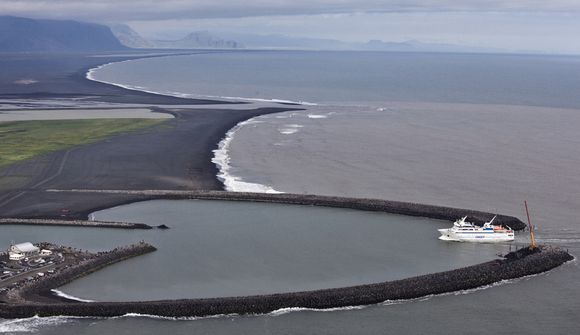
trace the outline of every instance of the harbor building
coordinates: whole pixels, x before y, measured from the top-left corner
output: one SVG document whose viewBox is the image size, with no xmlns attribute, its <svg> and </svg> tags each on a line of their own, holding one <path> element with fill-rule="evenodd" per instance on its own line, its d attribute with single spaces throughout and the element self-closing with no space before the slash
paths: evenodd
<svg viewBox="0 0 580 335">
<path fill-rule="evenodd" d="M 16 261 L 24 259 L 28 257 L 36 256 L 40 254 L 40 249 L 29 242 L 25 242 L 23 243 L 15 244 L 11 245 L 8 251 L 10 260 L 16 260 Z"/>
</svg>

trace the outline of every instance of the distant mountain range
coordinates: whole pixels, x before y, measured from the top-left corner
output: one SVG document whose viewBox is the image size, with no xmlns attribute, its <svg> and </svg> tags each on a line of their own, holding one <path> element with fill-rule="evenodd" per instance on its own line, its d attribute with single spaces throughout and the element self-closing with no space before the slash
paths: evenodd
<svg viewBox="0 0 580 335">
<path fill-rule="evenodd" d="M 428 43 L 414 40 L 410 40 L 401 42 L 386 42 L 379 40 L 371 40 L 362 46 L 366 50 L 388 51 L 427 52 L 456 52 L 460 53 L 479 52 L 483 53 L 490 52 L 505 52 L 505 50 L 496 49 L 490 48 L 476 47 L 442 43 Z"/>
<path fill-rule="evenodd" d="M 174 49 L 235 49 L 244 48 L 243 44 L 233 40 L 227 40 L 216 36 L 206 31 L 201 31 L 193 32 L 180 39 L 172 40 L 149 40 L 142 37 L 127 25 L 112 25 L 111 29 L 115 36 L 125 45 L 132 48 L 151 48 Z"/>
<path fill-rule="evenodd" d="M 67 20 L 54 20 L 32 19 L 9 16 L 0 16 L 0 51 L 7 52 L 27 52 L 42 51 L 65 52 L 83 52 L 106 51 L 120 50 L 127 49 L 113 34 L 107 26 L 97 24 L 80 22 Z"/>
<path fill-rule="evenodd" d="M 228 49 L 235 49 L 244 48 L 243 44 L 232 40 L 225 40 L 215 36 L 206 31 L 200 31 L 191 33 L 181 39 L 175 40 L 154 40 L 153 43 L 157 48 L 173 48 L 177 49 L 186 48 L 205 48 Z"/>
<path fill-rule="evenodd" d="M 293 37 L 277 34 L 267 35 L 247 34 L 243 34 L 227 32 L 221 32 L 218 34 L 224 38 L 237 40 L 244 44 L 247 48 L 254 49 L 293 49 L 316 50 L 341 50 L 364 51 L 386 51 L 409 52 L 507 52 L 505 50 L 450 44 L 422 42 L 421 41 L 411 40 L 400 42 L 389 42 L 378 40 L 371 40 L 367 42 L 348 42 L 332 39 L 307 38 L 301 37 Z"/>
<path fill-rule="evenodd" d="M 398 42 L 387 42 L 379 40 L 371 40 L 365 43 L 355 42 L 347 42 L 331 39 L 294 37 L 278 34 L 267 35 L 253 34 L 244 34 L 228 32 L 211 33 L 207 31 L 194 32 L 181 39 L 173 40 L 148 40 L 142 37 L 136 32 L 126 25 L 111 26 L 114 35 L 127 46 L 134 48 L 201 49 L 238 49 L 242 48 L 257 49 L 302 50 L 330 50 L 375 51 L 422 52 L 499 52 L 503 50 L 439 43 L 429 43 L 413 40 Z"/>
<path fill-rule="evenodd" d="M 9 16 L 0 16 L 0 52 L 92 52 L 126 50 L 132 48 L 153 49 L 157 48 L 170 49 L 232 49 L 243 48 L 242 44 L 236 41 L 223 39 L 215 36 L 206 31 L 196 32 L 191 33 L 181 39 L 175 40 L 149 40 L 142 37 L 128 26 L 119 24 L 109 27 L 104 25 L 67 20 L 34 19 Z"/>
<path fill-rule="evenodd" d="M 51 20 L 22 18 L 10 16 L 0 16 L 0 52 L 30 52 L 34 51 L 57 52 L 81 52 L 112 51 L 132 48 L 147 49 L 237 49 L 243 48 L 256 49 L 309 50 L 355 50 L 378 51 L 425 52 L 506 52 L 506 50 L 493 49 L 440 43 L 427 43 L 413 40 L 400 42 L 387 42 L 379 40 L 372 40 L 365 43 L 340 41 L 331 39 L 292 37 L 278 34 L 274 35 L 244 34 L 227 32 L 213 33 L 206 31 L 193 32 L 180 39 L 172 40 L 153 40 L 142 37 L 127 25 L 119 24 L 108 27 L 103 25 L 66 20 Z"/>
<path fill-rule="evenodd" d="M 140 35 L 127 25 L 123 24 L 117 24 L 115 25 L 111 25 L 110 28 L 115 37 L 124 45 L 131 48 L 153 48 L 155 47 L 154 43 L 140 36 Z"/>
</svg>

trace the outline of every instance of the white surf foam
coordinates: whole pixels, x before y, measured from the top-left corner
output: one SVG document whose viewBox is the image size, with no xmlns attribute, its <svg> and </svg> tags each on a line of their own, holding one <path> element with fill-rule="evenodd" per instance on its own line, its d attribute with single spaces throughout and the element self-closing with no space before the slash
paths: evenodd
<svg viewBox="0 0 580 335">
<path fill-rule="evenodd" d="M 285 308 L 279 309 L 265 315 L 277 316 L 295 312 L 307 311 L 322 312 L 347 311 L 350 310 L 358 310 L 374 306 L 388 306 L 414 302 L 426 301 L 436 297 L 466 295 L 496 287 L 516 283 L 523 280 L 528 280 L 538 276 L 549 276 L 554 269 L 548 271 L 536 274 L 529 275 L 518 278 L 502 280 L 498 282 L 482 286 L 476 288 L 456 291 L 439 294 L 434 294 L 412 299 L 391 300 L 387 300 L 378 304 L 366 305 L 349 306 L 333 308 L 323 309 L 303 308 L 299 307 Z M 573 260 L 565 263 L 567 264 L 576 264 L 576 259 Z"/>
<path fill-rule="evenodd" d="M 264 314 L 252 314 L 255 316 L 262 316 L 262 315 L 275 317 L 295 312 L 330 312 L 360 310 L 370 307 L 377 306 L 387 306 L 396 305 L 413 302 L 427 301 L 433 298 L 442 296 L 461 295 L 469 294 L 499 286 L 516 283 L 522 280 L 528 280 L 534 277 L 541 276 L 548 276 L 554 270 L 550 270 L 542 273 L 530 275 L 518 278 L 505 280 L 476 288 L 426 296 L 413 299 L 389 300 L 376 304 L 370 305 L 360 305 L 321 309 L 298 307 L 283 308 Z M 0 333 L 34 332 L 42 327 L 58 325 L 80 319 L 92 318 L 91 317 L 69 317 L 65 316 L 47 317 L 36 317 L 12 320 L 5 320 L 0 323 Z M 202 317 L 169 317 L 147 314 L 129 313 L 122 316 L 112 318 L 112 319 L 125 318 L 147 318 L 164 320 L 185 321 L 191 321 L 215 318 L 234 317 L 239 317 L 239 314 L 221 314 Z M 568 264 L 576 264 L 576 259 L 565 263 Z"/>
<path fill-rule="evenodd" d="M 163 92 L 150 90 L 144 87 L 133 85 L 129 85 L 97 79 L 95 73 L 104 68 L 113 64 L 118 64 L 137 60 L 135 59 L 128 60 L 111 62 L 97 66 L 97 67 L 89 69 L 86 74 L 86 78 L 90 80 L 115 86 L 130 90 L 139 91 L 153 94 L 170 96 L 182 98 L 203 99 L 217 99 L 237 101 L 261 102 L 283 104 L 290 104 L 310 106 L 316 106 L 319 104 L 305 101 L 296 101 L 285 99 L 280 99 L 272 98 L 268 99 L 264 98 L 245 97 L 212 95 L 202 95 L 171 91 Z M 170 55 L 162 57 L 172 57 Z"/>
<path fill-rule="evenodd" d="M 287 128 L 283 128 L 279 130 L 280 133 L 286 135 L 294 134 L 294 133 L 298 132 L 298 129 Z"/>
<path fill-rule="evenodd" d="M 263 98 L 247 97 L 231 96 L 209 95 L 200 95 L 196 97 L 212 98 L 217 99 L 235 100 L 239 101 L 240 100 L 244 101 L 257 102 L 279 103 L 284 104 L 291 104 L 309 106 L 318 106 L 318 104 L 316 103 L 298 100 L 298 101 L 283 99 L 269 98 L 271 99 Z"/>
<path fill-rule="evenodd" d="M 27 79 L 20 79 L 13 82 L 14 84 L 21 85 L 29 85 L 34 84 L 39 82 L 38 80 L 30 78 L 25 78 Z"/>
<path fill-rule="evenodd" d="M 90 300 L 76 297 L 65 293 L 56 289 L 51 289 L 51 292 L 60 297 L 62 297 L 71 300 L 82 302 L 94 302 L 94 300 Z"/>
<path fill-rule="evenodd" d="M 171 317 L 154 315 L 148 314 L 132 313 L 128 313 L 121 316 L 111 318 L 113 319 L 126 318 L 146 318 L 162 320 L 179 321 L 194 321 L 198 320 L 218 318 L 229 317 L 236 317 L 240 314 L 220 314 L 201 317 Z"/>
<path fill-rule="evenodd" d="M 52 326 L 56 326 L 68 323 L 81 318 L 77 317 L 58 316 L 52 317 L 43 317 L 33 316 L 35 317 L 28 318 L 9 320 L 4 320 L 0 322 L 0 334 L 11 333 L 9 334 L 18 333 L 29 333 L 36 332 L 41 329 Z"/>
<path fill-rule="evenodd" d="M 95 73 L 104 68 L 109 66 L 113 64 L 118 64 L 133 61 L 137 59 L 129 59 L 131 60 L 117 61 L 111 62 L 97 66 L 97 67 L 89 69 L 86 74 L 86 78 L 90 80 L 111 85 L 119 87 L 124 89 L 149 93 L 159 95 L 171 96 L 181 98 L 194 98 L 194 95 L 178 92 L 166 92 L 154 91 L 141 86 L 133 85 L 122 84 L 114 82 L 102 80 L 95 77 Z"/>
<path fill-rule="evenodd" d="M 328 115 L 311 114 L 308 114 L 307 117 L 311 119 L 324 119 L 328 118 Z"/>
<path fill-rule="evenodd" d="M 279 133 L 286 135 L 297 133 L 299 130 L 299 129 L 304 127 L 303 125 L 295 124 L 285 124 L 287 125 L 283 125 L 282 127 L 278 129 Z"/>
<path fill-rule="evenodd" d="M 286 308 L 282 308 L 271 312 L 265 315 L 274 316 L 278 316 L 294 312 L 310 311 L 315 312 L 330 312 L 341 311 L 358 310 L 366 308 L 366 306 L 363 305 L 359 306 L 351 306 L 331 308 L 322 309 L 308 308 L 296 307 Z"/>
<path fill-rule="evenodd" d="M 284 193 L 279 191 L 278 191 L 269 186 L 256 183 L 245 182 L 241 177 L 233 175 L 231 171 L 232 169 L 230 162 L 231 159 L 229 155 L 230 146 L 236 132 L 242 127 L 249 124 L 260 122 L 253 118 L 239 123 L 227 132 L 225 137 L 218 143 L 218 149 L 213 150 L 214 154 L 212 161 L 217 166 L 219 171 L 217 175 L 218 179 L 223 182 L 226 190 L 236 192 L 276 193 Z"/>
</svg>

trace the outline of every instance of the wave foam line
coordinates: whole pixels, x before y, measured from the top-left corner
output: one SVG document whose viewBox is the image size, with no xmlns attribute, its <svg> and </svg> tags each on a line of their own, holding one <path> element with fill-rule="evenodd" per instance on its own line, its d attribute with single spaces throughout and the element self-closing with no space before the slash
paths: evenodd
<svg viewBox="0 0 580 335">
<path fill-rule="evenodd" d="M 316 106 L 319 104 L 305 101 L 297 101 L 282 99 L 278 99 L 274 98 L 270 99 L 260 98 L 238 97 L 213 95 L 198 95 L 172 91 L 168 92 L 153 91 L 141 86 L 123 84 L 102 80 L 95 77 L 96 72 L 104 68 L 113 64 L 118 64 L 133 61 L 136 59 L 132 59 L 128 60 L 111 62 L 97 66 L 97 67 L 89 69 L 86 74 L 86 78 L 90 80 L 119 87 L 125 89 L 144 92 L 159 95 L 171 96 L 180 98 L 205 99 L 219 99 L 239 101 L 239 100 L 255 102 L 267 102 L 272 103 L 293 104 L 309 106 Z"/>
<path fill-rule="evenodd" d="M 71 300 L 82 302 L 96 302 L 93 300 L 85 299 L 76 297 L 65 293 L 56 289 L 51 289 L 51 292 L 58 296 L 66 299 Z"/>
<path fill-rule="evenodd" d="M 351 306 L 331 308 L 322 309 L 308 308 L 298 307 L 282 308 L 271 312 L 265 315 L 272 316 L 278 316 L 290 313 L 307 311 L 312 312 L 330 312 L 341 311 L 358 310 L 366 308 L 367 306 L 362 305 L 360 306 Z"/>
<path fill-rule="evenodd" d="M 162 320 L 175 321 L 195 321 L 199 320 L 219 318 L 230 317 L 237 317 L 241 315 L 237 314 L 221 314 L 199 317 L 175 317 L 161 316 L 149 314 L 132 313 L 128 313 L 121 316 L 116 317 L 112 317 L 112 319 L 127 318 L 145 318 Z"/>
<path fill-rule="evenodd" d="M 113 64 L 118 64 L 133 61 L 136 59 L 131 59 L 129 60 L 119 61 L 115 61 L 100 65 L 94 68 L 89 69 L 86 74 L 86 78 L 93 81 L 102 83 L 118 87 L 125 89 L 134 91 L 138 91 L 148 93 L 159 95 L 169 96 L 181 98 L 188 98 L 192 95 L 176 92 L 162 92 L 150 90 L 146 88 L 141 86 L 131 85 L 122 84 L 103 80 L 95 78 L 95 73 L 100 70 L 104 68 Z"/>
<path fill-rule="evenodd" d="M 293 104 L 309 106 L 318 106 L 319 104 L 311 102 L 303 101 L 299 100 L 297 101 L 284 99 L 270 98 L 272 99 L 262 98 L 237 97 L 227 96 L 204 95 L 203 97 L 216 98 L 234 100 L 239 100 L 259 102 L 267 102 L 278 103 Z"/>
<path fill-rule="evenodd" d="M 504 280 L 491 284 L 475 288 L 439 294 L 435 294 L 413 299 L 389 300 L 373 305 L 368 305 L 350 306 L 322 309 L 296 307 L 284 308 L 280 309 L 264 314 L 254 314 L 254 316 L 278 316 L 294 312 L 310 311 L 313 312 L 331 312 L 340 311 L 359 310 L 374 306 L 388 306 L 402 304 L 410 302 L 418 302 L 430 300 L 432 298 L 442 296 L 454 296 L 471 294 L 480 291 L 489 289 L 494 287 L 501 286 L 518 282 L 522 280 L 527 280 L 538 276 L 549 275 L 553 270 L 526 276 L 518 278 Z M 0 324 L 0 333 L 33 332 L 39 328 L 45 326 L 57 325 L 73 321 L 77 319 L 105 319 L 107 318 L 89 317 L 55 316 L 56 317 L 41 317 L 35 316 L 30 318 L 10 320 L 3 320 Z M 146 318 L 175 321 L 191 321 L 215 318 L 232 317 L 239 317 L 241 314 L 221 314 L 202 317 L 170 317 L 147 314 L 130 313 L 120 316 L 111 318 L 111 319 L 124 318 Z M 577 265 L 577 259 L 576 258 L 565 263 Z"/>
<path fill-rule="evenodd" d="M 58 326 L 75 320 L 76 319 L 82 319 L 79 317 L 60 316 L 48 317 L 43 317 L 35 316 L 29 318 L 9 320 L 5 320 L 0 323 L 0 334 L 11 333 L 9 334 L 18 333 L 30 333 L 37 332 L 39 329 L 44 328 L 51 326 Z"/>
<path fill-rule="evenodd" d="M 427 301 L 435 297 L 444 296 L 453 296 L 470 294 L 495 287 L 517 282 L 523 279 L 528 279 L 532 277 L 539 276 L 546 273 L 540 273 L 519 278 L 506 280 L 472 289 L 463 290 L 439 294 L 435 294 L 413 299 L 389 300 L 376 304 L 370 305 L 362 305 L 338 307 L 317 309 L 318 308 L 296 307 L 283 308 L 264 314 L 250 314 L 253 316 L 268 316 L 275 317 L 296 312 L 318 312 L 323 313 L 328 312 L 347 311 L 360 310 L 375 306 L 390 306 L 413 302 Z M 215 318 L 234 317 L 240 317 L 240 314 L 222 314 L 200 317 L 170 317 L 147 314 L 131 313 L 126 314 L 115 318 L 128 318 L 132 317 L 139 318 L 145 318 L 174 321 L 192 321 Z"/>
<path fill-rule="evenodd" d="M 231 143 L 236 132 L 243 126 L 258 122 L 253 118 L 239 123 L 227 132 L 224 138 L 218 143 L 218 149 L 213 150 L 214 155 L 212 161 L 218 168 L 217 178 L 224 183 L 225 190 L 235 192 L 245 192 L 268 193 L 284 193 L 279 191 L 278 191 L 269 186 L 256 183 L 245 182 L 241 177 L 232 174 L 231 159 L 230 155 L 229 155 Z"/>
<path fill-rule="evenodd" d="M 324 119 L 328 118 L 328 115 L 312 114 L 308 114 L 307 117 L 311 119 Z"/>
<path fill-rule="evenodd" d="M 309 311 L 316 312 L 329 312 L 340 311 L 359 310 L 374 306 L 386 306 L 397 305 L 412 302 L 417 302 L 426 301 L 436 297 L 466 295 L 504 285 L 516 283 L 523 280 L 528 280 L 532 278 L 545 275 L 549 275 L 552 270 L 544 272 L 525 276 L 518 278 L 501 280 L 501 281 L 475 288 L 443 293 L 439 294 L 434 294 L 412 299 L 389 300 L 373 305 L 368 305 L 350 306 L 322 309 L 306 308 L 298 307 L 284 308 L 265 314 L 271 316 L 277 316 L 295 312 Z M 577 260 L 575 259 L 566 263 L 574 264 Z"/>
</svg>

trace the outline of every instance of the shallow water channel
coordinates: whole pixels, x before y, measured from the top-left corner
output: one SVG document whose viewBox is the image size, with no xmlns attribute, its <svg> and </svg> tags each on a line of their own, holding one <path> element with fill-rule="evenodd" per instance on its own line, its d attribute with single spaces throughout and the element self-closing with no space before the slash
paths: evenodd
<svg viewBox="0 0 580 335">
<path fill-rule="evenodd" d="M 94 213 L 95 219 L 140 222 L 153 225 L 166 224 L 172 228 L 168 230 L 122 230 L 116 229 L 14 226 L 4 226 L 0 242 L 7 246 L 11 241 L 49 241 L 91 250 L 102 250 L 142 240 L 152 243 L 159 251 L 116 264 L 60 288 L 64 292 L 74 296 L 100 301 L 118 301 L 231 296 L 307 290 L 354 285 L 397 279 L 470 265 L 495 258 L 497 254 L 508 250 L 508 245 L 473 244 L 438 241 L 437 228 L 450 226 L 449 222 L 357 210 L 261 203 L 191 200 L 174 201 L 156 200 L 117 207 Z"/>
</svg>

